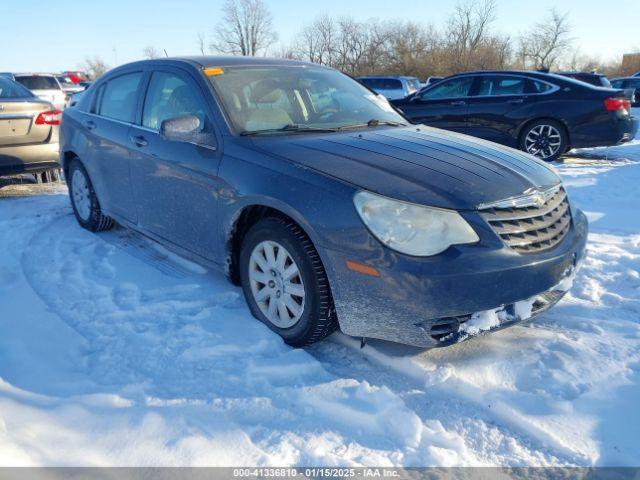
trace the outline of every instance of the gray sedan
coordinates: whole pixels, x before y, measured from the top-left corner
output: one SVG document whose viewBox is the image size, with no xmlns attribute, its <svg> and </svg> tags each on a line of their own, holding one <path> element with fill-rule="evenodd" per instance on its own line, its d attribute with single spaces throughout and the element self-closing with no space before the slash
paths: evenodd
<svg viewBox="0 0 640 480">
<path fill-rule="evenodd" d="M 52 104 L 36 96 L 24 87 L 8 78 L 0 77 L 0 175 L 9 175 L 23 173 L 37 173 L 59 168 L 58 157 L 58 130 L 62 112 L 54 108 Z"/>
</svg>

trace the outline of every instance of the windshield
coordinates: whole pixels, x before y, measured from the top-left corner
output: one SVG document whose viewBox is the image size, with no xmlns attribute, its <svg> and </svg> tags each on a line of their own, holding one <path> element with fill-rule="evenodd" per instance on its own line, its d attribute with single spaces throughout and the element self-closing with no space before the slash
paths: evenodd
<svg viewBox="0 0 640 480">
<path fill-rule="evenodd" d="M 235 129 L 240 132 L 271 131 L 293 125 L 313 129 L 333 129 L 366 124 L 372 121 L 405 123 L 404 119 L 390 106 L 387 100 L 376 95 L 349 77 L 334 70 L 323 68 L 292 66 L 254 66 L 248 67 L 228 67 L 212 69 L 217 72 L 209 77 Z"/>
</svg>

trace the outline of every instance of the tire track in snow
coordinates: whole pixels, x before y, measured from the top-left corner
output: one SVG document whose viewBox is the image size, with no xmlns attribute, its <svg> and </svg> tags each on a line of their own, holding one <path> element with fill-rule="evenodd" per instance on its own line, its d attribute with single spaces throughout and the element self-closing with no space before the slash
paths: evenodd
<svg viewBox="0 0 640 480">
<path fill-rule="evenodd" d="M 481 392 L 463 392 L 469 386 L 454 379 L 455 366 L 449 363 L 442 365 L 432 364 L 430 370 L 410 359 L 417 349 L 375 341 L 360 349 L 359 341 L 337 333 L 325 344 L 311 346 L 311 352 L 328 370 L 337 375 L 350 375 L 359 380 L 375 385 L 384 385 L 401 398 L 425 422 L 439 421 L 447 430 L 457 431 L 465 440 L 466 446 L 488 465 L 504 465 L 509 466 L 532 465 L 544 466 L 559 465 L 582 465 L 590 463 L 586 456 L 567 447 L 546 436 L 545 432 L 535 431 L 511 418 L 508 413 L 502 415 L 497 411 L 501 406 L 482 403 Z M 395 354 L 389 355 L 383 352 L 388 348 Z M 404 349 L 406 356 L 401 354 Z"/>
<path fill-rule="evenodd" d="M 88 341 L 89 348 L 81 362 L 83 371 L 98 385 L 98 392 L 122 394 L 134 399 L 134 404 L 164 409 L 184 404 L 230 418 L 231 426 L 245 429 L 254 445 L 274 458 L 290 458 L 289 463 L 359 465 L 413 463 L 419 465 L 444 463 L 467 464 L 481 461 L 464 449 L 462 439 L 434 423 L 423 425 L 413 411 L 386 388 L 330 374 L 308 353 L 285 346 L 280 338 L 250 316 L 236 288 L 229 285 L 223 277 L 183 272 L 184 276 L 158 266 L 167 260 L 145 255 L 130 254 L 130 245 L 119 246 L 117 234 L 105 240 L 109 234 L 94 235 L 75 226 L 73 218 L 68 215 L 45 223 L 29 240 L 21 259 L 23 273 L 31 287 L 50 309 Z M 203 418 L 189 417 L 205 433 L 210 428 Z M 45 262 L 26 252 L 46 251 L 48 255 Z M 294 457 L 282 456 L 295 451 Z"/>
</svg>

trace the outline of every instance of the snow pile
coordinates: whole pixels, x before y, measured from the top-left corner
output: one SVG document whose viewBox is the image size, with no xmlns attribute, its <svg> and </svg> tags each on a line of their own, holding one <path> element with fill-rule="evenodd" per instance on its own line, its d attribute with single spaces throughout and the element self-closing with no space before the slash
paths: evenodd
<svg viewBox="0 0 640 480">
<path fill-rule="evenodd" d="M 428 351 L 373 340 L 362 350 L 358 341 L 339 334 L 306 350 L 293 350 L 250 315 L 240 292 L 222 277 L 176 257 L 123 229 L 96 235 L 78 228 L 64 194 L 0 200 L 0 465 L 376 465 L 639 465 L 640 411 L 640 225 L 638 187 L 640 183 L 640 143 L 609 148 L 608 160 L 585 158 L 599 153 L 594 148 L 556 167 L 567 183 L 571 203 L 586 211 L 592 223 L 587 255 L 570 291 L 560 303 L 528 324 L 485 335 L 454 346 Z M 482 313 L 473 321 L 488 328 L 500 321 L 500 313 Z M 519 315 L 527 315 L 528 302 L 516 307 Z"/>
</svg>

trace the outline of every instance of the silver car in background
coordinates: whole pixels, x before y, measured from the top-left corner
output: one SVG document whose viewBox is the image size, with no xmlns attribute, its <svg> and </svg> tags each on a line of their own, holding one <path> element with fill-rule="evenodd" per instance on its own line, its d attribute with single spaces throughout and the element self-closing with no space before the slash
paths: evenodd
<svg viewBox="0 0 640 480">
<path fill-rule="evenodd" d="M 39 180 L 38 175 L 52 170 L 56 172 L 59 168 L 59 159 L 58 132 L 62 111 L 56 108 L 50 103 L 38 97 L 21 85 L 5 77 L 0 77 L 0 176 L 27 173 L 34 173 Z"/>
<path fill-rule="evenodd" d="M 66 106 L 67 96 L 54 74 L 29 73 L 15 74 L 15 80 L 24 86 L 37 96 L 51 103 L 55 108 L 62 109 Z"/>
<path fill-rule="evenodd" d="M 418 90 L 422 87 L 421 82 L 416 77 L 402 76 L 364 76 L 356 79 L 361 83 L 372 90 L 390 100 L 402 99 L 408 96 Z"/>
</svg>

